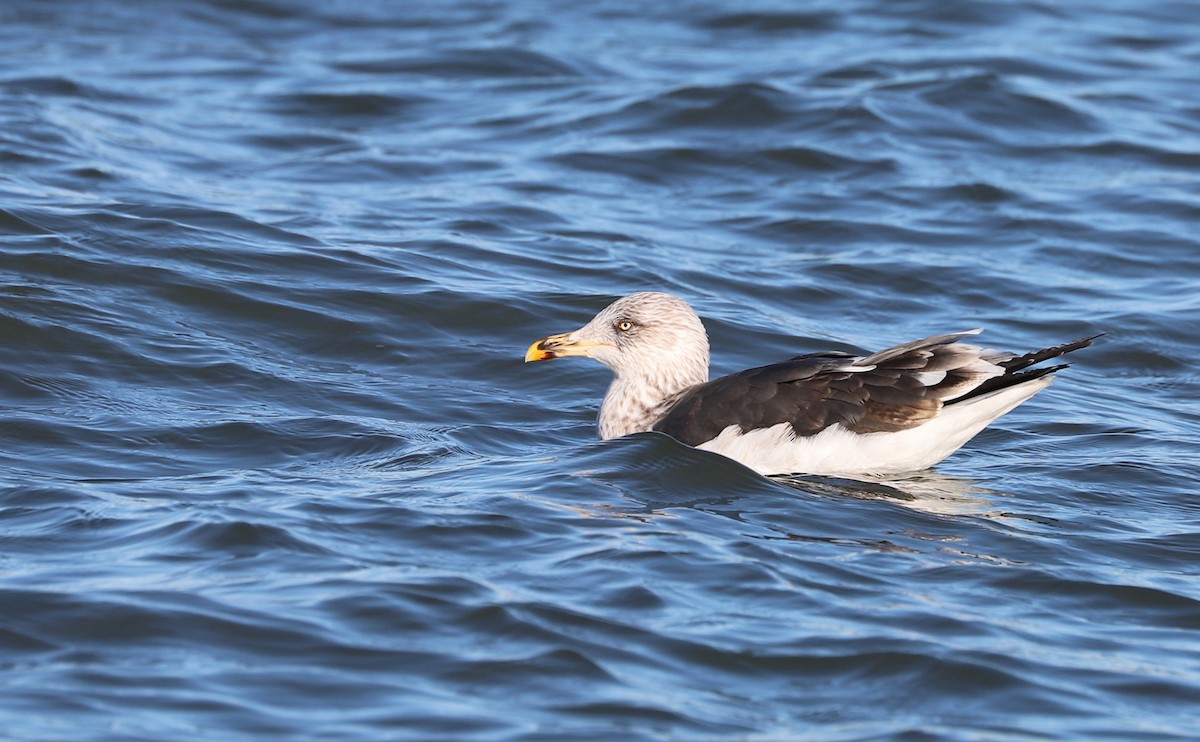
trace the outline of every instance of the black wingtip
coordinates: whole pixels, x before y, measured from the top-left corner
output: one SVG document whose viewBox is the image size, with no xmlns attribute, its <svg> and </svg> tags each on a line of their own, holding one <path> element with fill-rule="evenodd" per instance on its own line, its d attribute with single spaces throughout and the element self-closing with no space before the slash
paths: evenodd
<svg viewBox="0 0 1200 742">
<path fill-rule="evenodd" d="M 1029 368 L 1046 360 L 1060 357 L 1076 350 L 1090 346 L 1094 340 L 1106 334 L 1099 333 L 1092 336 L 1038 350 L 998 363 L 1005 371 L 1004 375 L 986 380 L 968 393 L 952 401 L 957 403 L 984 395 L 997 390 L 1024 383 L 1048 376 L 1069 367 L 1068 363 L 1063 363 L 1041 368 Z"/>
<path fill-rule="evenodd" d="M 1033 351 L 1025 354 L 1002 362 L 998 364 L 1003 367 L 1010 373 L 1018 371 L 1046 360 L 1059 357 L 1080 349 L 1091 346 L 1096 339 L 1106 334 L 1102 332 L 1094 335 L 1054 346 Z"/>
</svg>

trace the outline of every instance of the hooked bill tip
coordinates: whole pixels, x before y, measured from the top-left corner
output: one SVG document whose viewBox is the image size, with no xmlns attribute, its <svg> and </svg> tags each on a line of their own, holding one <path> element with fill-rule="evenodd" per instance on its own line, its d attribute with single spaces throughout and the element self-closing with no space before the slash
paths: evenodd
<svg viewBox="0 0 1200 742">
<path fill-rule="evenodd" d="M 529 347 L 524 357 L 526 363 L 531 362 L 549 360 L 557 357 L 553 352 L 546 349 L 545 346 L 546 340 L 544 339 L 535 342 Z"/>
</svg>

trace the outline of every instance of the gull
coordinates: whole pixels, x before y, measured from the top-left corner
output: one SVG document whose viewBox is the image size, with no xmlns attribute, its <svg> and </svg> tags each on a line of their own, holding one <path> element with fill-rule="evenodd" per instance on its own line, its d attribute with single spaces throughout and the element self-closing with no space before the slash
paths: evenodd
<svg viewBox="0 0 1200 742">
<path fill-rule="evenodd" d="M 640 292 L 618 299 L 578 330 L 537 340 L 526 351 L 525 362 L 580 356 L 597 360 L 615 373 L 597 415 L 600 438 L 610 439 L 641 432 L 660 432 L 692 447 L 721 454 L 765 475 L 808 474 L 854 476 L 904 473 L 930 468 L 956 451 L 987 426 L 1046 387 L 1067 364 L 1033 366 L 1090 345 L 1098 335 L 1017 355 L 961 342 L 983 330 L 976 329 L 924 338 L 863 356 L 836 351 L 811 353 L 709 380 L 709 342 L 698 314 L 682 298 L 662 292 Z"/>
</svg>

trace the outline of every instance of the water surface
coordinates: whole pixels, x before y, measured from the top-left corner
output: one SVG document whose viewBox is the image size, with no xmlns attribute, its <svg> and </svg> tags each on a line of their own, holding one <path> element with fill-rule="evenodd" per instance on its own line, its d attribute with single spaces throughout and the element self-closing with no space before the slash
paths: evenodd
<svg viewBox="0 0 1200 742">
<path fill-rule="evenodd" d="M 1200 516 L 1196 443 L 1200 430 L 1199 51 L 1191 3 L 878 2 L 630 3 L 41 2 L 17 0 L 0 7 L 0 626 L 0 721 L 10 739 L 1193 739 L 1200 735 Z M 987 326 L 987 343 L 1019 351 L 1106 331 L 1055 384 L 931 472 L 872 483 L 810 477 L 778 482 L 655 435 L 598 443 L 593 422 L 608 372 L 585 362 L 521 365 L 529 341 L 577 327 L 616 296 L 643 289 L 678 292 L 705 318 L 720 373 L 819 349 L 867 350 L 929 334 Z"/>
</svg>

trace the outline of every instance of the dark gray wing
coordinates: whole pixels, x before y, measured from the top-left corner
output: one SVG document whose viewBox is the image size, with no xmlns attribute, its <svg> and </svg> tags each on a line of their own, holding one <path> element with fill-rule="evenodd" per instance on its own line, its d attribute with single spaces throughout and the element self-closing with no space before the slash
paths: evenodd
<svg viewBox="0 0 1200 742">
<path fill-rule="evenodd" d="M 715 438 L 727 427 L 734 424 L 744 431 L 769 427 L 784 422 L 790 422 L 798 435 L 813 435 L 837 421 L 862 418 L 865 399 L 860 379 L 851 381 L 858 373 L 834 370 L 854 363 L 855 357 L 831 353 L 798 357 L 784 362 L 740 372 L 689 388 L 673 402 L 653 426 L 654 430 L 665 433 L 688 445 L 699 445 Z"/>
<path fill-rule="evenodd" d="M 860 359 L 843 353 L 819 353 L 796 357 L 785 362 L 743 371 L 689 388 L 669 402 L 653 428 L 692 446 L 706 443 L 732 424 L 745 431 L 790 423 L 797 436 L 813 436 L 836 422 L 856 433 L 897 431 L 915 427 L 935 417 L 945 403 L 1001 388 L 1037 378 L 1059 368 L 1022 371 L 1030 365 L 1088 345 L 1091 338 L 1016 357 L 956 341 L 980 331 L 976 330 L 913 341 Z"/>
</svg>

